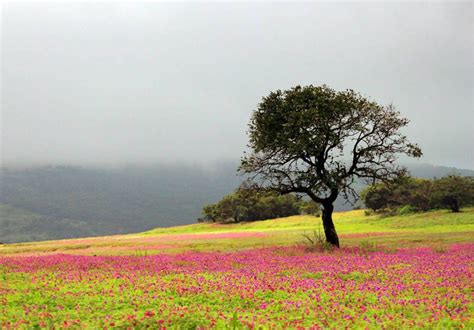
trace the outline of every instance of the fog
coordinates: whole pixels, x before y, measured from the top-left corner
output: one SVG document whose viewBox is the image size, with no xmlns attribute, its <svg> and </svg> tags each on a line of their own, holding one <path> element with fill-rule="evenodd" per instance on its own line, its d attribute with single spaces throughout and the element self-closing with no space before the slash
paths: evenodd
<svg viewBox="0 0 474 330">
<path fill-rule="evenodd" d="M 473 126 L 474 54 L 473 3 L 429 2 L 415 4 L 405 3 L 273 3 L 101 3 L 10 3 L 3 4 L 1 33 L 2 123 L 2 165 L 82 164 L 93 165 L 149 164 L 156 162 L 208 163 L 241 157 L 247 143 L 246 129 L 251 113 L 261 97 L 276 89 L 285 89 L 298 84 L 326 84 L 338 90 L 351 88 L 383 104 L 394 103 L 402 114 L 412 120 L 406 132 L 411 140 L 420 144 L 425 154 L 423 162 L 474 169 Z"/>
</svg>

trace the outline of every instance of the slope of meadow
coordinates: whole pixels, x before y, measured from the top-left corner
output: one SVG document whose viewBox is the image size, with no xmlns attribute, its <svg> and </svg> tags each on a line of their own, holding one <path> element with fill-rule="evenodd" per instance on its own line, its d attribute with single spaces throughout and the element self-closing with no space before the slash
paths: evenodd
<svg viewBox="0 0 474 330">
<path fill-rule="evenodd" d="M 320 219 L 312 216 L 294 216 L 280 219 L 234 224 L 220 224 L 206 223 L 154 229 L 143 233 L 51 241 L 0 245 L 0 255 L 32 255 L 56 253 L 91 255 L 136 255 L 166 253 L 175 253 L 185 251 L 230 251 L 246 248 L 296 244 L 304 241 L 303 234 L 312 234 L 321 230 Z M 452 213 L 446 210 L 418 213 L 403 216 L 383 217 L 376 215 L 365 215 L 365 210 L 358 210 L 334 213 L 334 220 L 343 246 L 356 246 L 368 242 L 389 247 L 427 246 L 446 245 L 451 243 L 474 242 L 474 208 L 469 208 L 460 213 Z"/>
<path fill-rule="evenodd" d="M 366 216 L 363 210 L 337 213 L 334 218 L 344 247 L 336 251 L 319 250 L 304 243 L 303 235 L 317 230 L 320 219 L 304 216 L 232 225 L 202 224 L 157 229 L 138 234 L 5 245 L 0 246 L 0 324 L 2 328 L 39 328 L 64 327 L 85 328 L 141 328 L 296 328 L 300 327 L 423 328 L 473 327 L 473 321 L 474 212 L 472 208 L 457 214 L 441 211 L 392 217 Z"/>
</svg>

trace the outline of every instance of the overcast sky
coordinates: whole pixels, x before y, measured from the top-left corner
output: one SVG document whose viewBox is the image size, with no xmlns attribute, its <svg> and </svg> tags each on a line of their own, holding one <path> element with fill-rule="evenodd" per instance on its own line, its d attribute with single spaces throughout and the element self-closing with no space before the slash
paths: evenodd
<svg viewBox="0 0 474 330">
<path fill-rule="evenodd" d="M 240 158 L 247 142 L 246 129 L 251 113 L 261 97 L 276 89 L 285 89 L 298 84 L 327 84 L 336 89 L 351 88 L 383 104 L 392 102 L 411 122 L 406 132 L 411 140 L 420 144 L 425 154 L 423 162 L 474 169 L 474 99 L 474 32 L 473 2 L 457 3 L 311 3 L 240 4 L 222 3 L 135 3 L 116 3 L 41 3 L 8 3 L 3 5 L 1 34 L 2 122 L 2 164 L 113 164 L 165 162 L 201 162 Z"/>
</svg>

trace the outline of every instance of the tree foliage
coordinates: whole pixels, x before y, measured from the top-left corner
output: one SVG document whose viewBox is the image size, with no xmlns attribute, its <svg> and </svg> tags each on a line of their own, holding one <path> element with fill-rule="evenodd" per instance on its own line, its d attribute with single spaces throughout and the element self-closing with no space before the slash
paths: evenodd
<svg viewBox="0 0 474 330">
<path fill-rule="evenodd" d="M 333 203 L 341 192 L 347 198 L 351 195 L 356 195 L 352 185 L 356 179 L 367 180 L 371 182 L 382 181 L 387 182 L 397 178 L 406 171 L 394 164 L 398 154 L 404 154 L 415 157 L 421 156 L 421 150 L 417 145 L 410 142 L 399 130 L 408 124 L 408 120 L 400 116 L 393 106 L 382 106 L 351 90 L 337 92 L 327 86 L 311 86 L 297 86 L 286 91 L 277 90 L 264 97 L 253 114 L 249 127 L 249 146 L 251 151 L 242 158 L 240 169 L 243 173 L 252 173 L 254 178 L 264 186 L 284 194 L 289 193 L 307 194 L 313 201 L 323 204 L 323 222 L 326 238 L 330 243 L 338 246 L 339 242 L 332 220 Z"/>
<path fill-rule="evenodd" d="M 438 207 L 445 207 L 449 208 L 454 212 L 459 212 L 462 207 L 469 205 L 474 205 L 474 177 L 463 177 L 456 175 L 449 175 L 433 181 L 433 204 Z"/>
<path fill-rule="evenodd" d="M 405 206 L 410 206 L 411 210 L 416 211 L 424 211 L 439 208 L 448 208 L 457 213 L 461 207 L 474 204 L 474 178 L 455 175 L 448 175 L 439 179 L 430 180 L 408 177 L 404 177 L 391 184 L 380 183 L 369 186 L 360 194 L 366 206 L 376 211 L 392 211 Z"/>
<path fill-rule="evenodd" d="M 410 177 L 411 176 L 402 176 L 396 181 L 389 183 L 379 183 L 366 187 L 360 194 L 362 199 L 367 207 L 376 211 L 387 209 L 395 209 L 406 205 L 410 205 L 414 211 L 425 211 L 432 208 L 432 192 L 433 188 L 430 180 Z"/>
<path fill-rule="evenodd" d="M 203 208 L 203 217 L 198 221 L 227 222 L 234 222 L 264 220 L 300 214 L 317 214 L 319 210 L 319 206 L 315 203 L 311 201 L 302 201 L 293 194 L 281 196 L 273 191 L 257 189 L 244 184 L 235 191 L 223 198 L 217 203 L 208 205 Z"/>
</svg>

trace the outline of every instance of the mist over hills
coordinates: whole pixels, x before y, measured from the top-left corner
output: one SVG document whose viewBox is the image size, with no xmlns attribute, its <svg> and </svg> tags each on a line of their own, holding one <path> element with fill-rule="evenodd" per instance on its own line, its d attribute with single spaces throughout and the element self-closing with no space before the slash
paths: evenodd
<svg viewBox="0 0 474 330">
<path fill-rule="evenodd" d="M 0 241 L 6 243 L 138 232 L 154 228 L 194 223 L 199 216 L 204 205 L 215 202 L 235 189 L 243 179 L 236 174 L 237 162 L 228 161 L 210 168 L 194 165 L 168 165 L 138 166 L 118 168 L 91 168 L 67 166 L 54 166 L 30 168 L 3 168 L 1 172 L 0 215 Z M 455 172 L 463 175 L 474 176 L 474 171 L 426 164 L 408 164 L 410 171 L 414 176 L 427 178 L 438 177 Z M 346 210 L 353 207 L 339 198 L 336 202 L 336 210 Z"/>
</svg>

